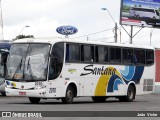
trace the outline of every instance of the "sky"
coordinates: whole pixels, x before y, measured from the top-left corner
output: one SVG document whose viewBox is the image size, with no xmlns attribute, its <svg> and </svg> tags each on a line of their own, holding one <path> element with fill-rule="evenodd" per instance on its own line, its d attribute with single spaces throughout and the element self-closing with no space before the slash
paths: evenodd
<svg viewBox="0 0 160 120">
<path fill-rule="evenodd" d="M 28 35 L 33 35 L 36 37 L 60 37 L 64 38 L 65 36 L 61 35 L 56 32 L 56 27 L 64 25 L 70 25 L 74 26 L 78 29 L 78 33 L 74 35 L 70 36 L 70 38 L 75 38 L 80 36 L 84 36 L 80 39 L 89 40 L 99 40 L 107 42 L 114 42 L 114 37 L 113 30 L 105 31 L 106 30 L 113 28 L 115 24 L 108 12 L 109 11 L 110 13 L 118 24 L 118 42 L 125 43 L 129 43 L 129 37 L 128 35 L 119 24 L 120 10 L 121 0 L 1 0 L 2 4 L 3 27 L 4 35 L 4 39 L 10 40 L 14 39 L 17 35 L 21 34 Z M 153 30 L 151 40 L 153 46 L 160 46 L 160 29 L 143 28 L 133 39 L 133 44 L 150 45 L 150 34 Z M 134 35 L 140 28 L 134 26 Z M 124 27 L 130 33 L 130 27 L 124 26 Z M 84 35 L 90 34 L 98 32 L 98 34 L 91 35 L 85 36 Z M 109 9 L 105 11 L 100 8 L 106 8 Z M 121 32 L 121 38 L 120 35 L 120 30 Z M 24 27 L 29 26 L 31 27 Z M 104 31 L 106 32 L 99 32 Z"/>
</svg>

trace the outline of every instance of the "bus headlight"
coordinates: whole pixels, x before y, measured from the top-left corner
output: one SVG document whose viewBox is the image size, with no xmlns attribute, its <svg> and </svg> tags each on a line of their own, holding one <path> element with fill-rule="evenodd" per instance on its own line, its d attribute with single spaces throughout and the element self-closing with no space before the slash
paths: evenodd
<svg viewBox="0 0 160 120">
<path fill-rule="evenodd" d="M 6 81 L 5 84 L 6 86 L 5 87 L 9 88 L 13 88 L 15 85 L 8 81 Z"/>
</svg>

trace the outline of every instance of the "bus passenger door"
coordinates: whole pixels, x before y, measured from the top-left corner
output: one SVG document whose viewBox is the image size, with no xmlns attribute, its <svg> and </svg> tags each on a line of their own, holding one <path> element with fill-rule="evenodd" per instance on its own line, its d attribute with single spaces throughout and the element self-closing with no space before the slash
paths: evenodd
<svg viewBox="0 0 160 120">
<path fill-rule="evenodd" d="M 94 96 L 94 94 L 96 86 L 96 78 L 91 77 L 87 77 L 86 79 L 85 77 L 85 83 L 84 87 L 85 85 L 84 90 L 84 96 Z"/>
<path fill-rule="evenodd" d="M 78 89 L 78 94 L 76 95 L 80 96 L 84 96 L 84 78 L 81 78 L 78 82 L 78 87 L 79 91 Z"/>
</svg>

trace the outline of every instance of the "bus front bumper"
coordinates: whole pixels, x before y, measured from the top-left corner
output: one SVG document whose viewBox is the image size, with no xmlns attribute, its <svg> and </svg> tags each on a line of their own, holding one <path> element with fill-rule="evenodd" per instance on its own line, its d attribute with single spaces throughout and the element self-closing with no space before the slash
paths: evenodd
<svg viewBox="0 0 160 120">
<path fill-rule="evenodd" d="M 46 94 L 46 89 L 42 89 L 30 90 L 14 89 L 6 87 L 5 86 L 6 95 L 9 96 L 15 96 L 30 97 L 34 97 L 45 98 Z"/>
</svg>

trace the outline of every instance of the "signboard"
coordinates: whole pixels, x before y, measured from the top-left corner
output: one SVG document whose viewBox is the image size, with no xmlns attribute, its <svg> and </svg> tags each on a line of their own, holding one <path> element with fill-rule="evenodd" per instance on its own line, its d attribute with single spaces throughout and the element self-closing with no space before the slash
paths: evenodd
<svg viewBox="0 0 160 120">
<path fill-rule="evenodd" d="M 61 26 L 56 29 L 56 30 L 59 34 L 66 35 L 66 36 L 74 34 L 78 32 L 78 29 L 76 27 L 70 26 Z"/>
<path fill-rule="evenodd" d="M 121 7 L 120 24 L 123 25 L 139 26 L 144 27 L 155 27 L 160 28 L 160 0 L 122 0 Z"/>
</svg>

